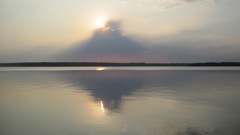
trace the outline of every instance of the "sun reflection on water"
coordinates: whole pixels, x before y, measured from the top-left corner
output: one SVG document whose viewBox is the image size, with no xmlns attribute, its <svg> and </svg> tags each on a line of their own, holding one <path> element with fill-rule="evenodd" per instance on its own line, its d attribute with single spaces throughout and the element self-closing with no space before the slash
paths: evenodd
<svg viewBox="0 0 240 135">
<path fill-rule="evenodd" d="M 100 101 L 100 105 L 102 112 L 105 112 L 104 106 L 102 101 Z"/>
<path fill-rule="evenodd" d="M 99 67 L 95 69 L 98 71 L 105 70 L 105 68 L 103 67 Z"/>
</svg>

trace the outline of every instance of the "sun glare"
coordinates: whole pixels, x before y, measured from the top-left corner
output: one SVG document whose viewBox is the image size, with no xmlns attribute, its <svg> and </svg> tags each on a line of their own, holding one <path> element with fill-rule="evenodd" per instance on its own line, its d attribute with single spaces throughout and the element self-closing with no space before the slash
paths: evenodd
<svg viewBox="0 0 240 135">
<path fill-rule="evenodd" d="M 97 20 L 95 24 L 96 27 L 99 28 L 103 28 L 105 25 L 105 21 L 103 20 Z"/>
<path fill-rule="evenodd" d="M 96 68 L 97 71 L 101 71 L 106 69 L 103 67 L 100 67 Z"/>
<path fill-rule="evenodd" d="M 105 112 L 104 106 L 102 101 L 100 101 L 100 105 L 102 112 Z"/>
</svg>

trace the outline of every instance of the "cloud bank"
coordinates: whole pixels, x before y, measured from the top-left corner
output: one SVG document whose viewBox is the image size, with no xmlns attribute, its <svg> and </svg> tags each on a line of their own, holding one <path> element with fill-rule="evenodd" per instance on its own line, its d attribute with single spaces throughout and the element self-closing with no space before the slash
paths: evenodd
<svg viewBox="0 0 240 135">
<path fill-rule="evenodd" d="M 240 61 L 240 47 L 235 43 L 229 44 L 222 42 L 214 42 L 213 44 L 211 40 L 206 40 L 198 39 L 199 34 L 205 34 L 205 32 L 199 33 L 197 35 L 195 31 L 183 31 L 177 35 L 173 35 L 166 37 L 159 37 L 156 43 L 151 43 L 151 41 L 147 40 L 143 42 L 136 37 L 134 38 L 123 34 L 120 21 L 109 21 L 104 28 L 100 28 L 95 30 L 90 38 L 84 42 L 80 42 L 70 47 L 59 52 L 58 48 L 50 47 L 48 46 L 25 51 L 21 53 L 14 55 L 8 58 L 11 62 L 51 61 L 56 62 L 56 61 L 63 62 L 142 62 L 171 63 L 194 62 L 209 62 L 216 61 L 214 62 L 231 61 Z"/>
<path fill-rule="evenodd" d="M 204 62 L 217 61 L 215 62 L 224 61 L 239 61 L 240 56 L 239 54 L 240 48 L 235 45 L 227 45 L 220 43 L 217 45 L 211 44 L 211 42 L 202 40 L 196 40 L 197 38 L 193 36 L 195 34 L 187 32 L 187 35 L 193 35 L 185 39 L 181 38 L 179 40 L 179 35 L 172 36 L 163 38 L 159 38 L 159 43 L 155 44 L 147 44 L 147 42 L 140 44 L 132 39 L 131 37 L 123 35 L 121 29 L 121 22 L 117 21 L 109 21 L 104 28 L 97 29 L 89 39 L 83 43 L 78 43 L 72 48 L 62 53 L 58 56 L 56 61 L 66 61 L 89 62 L 163 62 L 167 63 L 176 62 Z M 234 48 L 234 52 L 232 49 L 229 50 L 228 48 Z"/>
<path fill-rule="evenodd" d="M 129 62 L 137 60 L 137 58 L 147 50 L 146 48 L 134 41 L 130 38 L 122 35 L 122 33 L 120 29 L 121 23 L 122 22 L 116 21 L 109 21 L 105 26 L 104 28 L 100 28 L 95 31 L 91 38 L 83 43 L 76 44 L 75 47 L 65 52 L 58 57 L 63 61 L 97 61 L 106 62 L 104 61 L 111 62 Z"/>
<path fill-rule="evenodd" d="M 135 0 L 131 1 L 125 0 L 120 0 L 119 4 L 124 4 L 126 7 L 126 5 L 130 5 L 132 6 L 134 2 L 135 4 L 135 5 L 147 7 L 151 7 L 155 8 L 157 7 L 159 9 L 165 10 L 174 8 L 190 4 L 196 3 L 202 6 L 208 6 L 206 7 L 212 6 L 215 2 L 217 0 L 143 0 L 139 1 Z M 137 3 L 139 4 L 136 4 Z"/>
</svg>

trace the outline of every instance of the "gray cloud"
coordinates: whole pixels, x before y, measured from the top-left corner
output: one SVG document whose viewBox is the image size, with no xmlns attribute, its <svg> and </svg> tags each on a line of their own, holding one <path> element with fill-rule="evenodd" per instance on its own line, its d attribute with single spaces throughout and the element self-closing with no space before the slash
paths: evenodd
<svg viewBox="0 0 240 135">
<path fill-rule="evenodd" d="M 156 44 L 155 46 L 151 46 L 150 49 L 155 52 L 151 53 L 151 55 L 152 55 L 162 60 L 160 61 L 163 62 L 214 62 L 233 61 L 240 61 L 240 47 L 236 44 L 228 44 L 228 45 L 221 43 L 215 45 L 211 43 L 208 41 L 201 40 L 195 41 L 191 41 L 187 39 L 186 40 L 180 39 L 182 40 L 174 40 L 170 41 L 160 44 Z"/>
<path fill-rule="evenodd" d="M 191 2 L 200 1 L 198 0 L 181 0 L 180 1 L 187 2 Z"/>
<path fill-rule="evenodd" d="M 208 3 L 211 2 L 215 2 L 217 0 L 176 0 L 176 1 L 188 3 L 195 2 L 204 2 Z"/>
<path fill-rule="evenodd" d="M 60 50 L 54 46 L 50 47 L 48 46 L 39 48 L 24 50 L 26 51 L 10 56 L 7 58 L 0 57 L 2 62 L 5 62 L 4 59 L 10 62 L 37 61 L 61 61 L 94 62 L 163 62 L 167 63 L 180 62 L 190 62 L 233 61 L 240 61 L 240 47 L 237 42 L 229 43 L 224 43 L 220 41 L 216 42 L 211 39 L 202 39 L 201 36 L 209 34 L 209 31 L 188 30 L 184 31 L 180 31 L 179 34 L 168 36 L 170 37 L 159 37 L 156 39 L 152 39 L 156 42 L 151 44 L 151 40 L 140 40 L 136 42 L 139 38 L 135 37 L 134 40 L 131 37 L 123 35 L 121 29 L 121 21 L 109 21 L 104 28 L 95 30 L 93 34 L 89 39 L 84 42 L 78 43 L 73 47 L 67 50 L 65 48 L 60 54 L 59 52 Z"/>
<path fill-rule="evenodd" d="M 159 0 L 158 3 L 155 4 L 158 5 L 160 9 L 165 9 L 165 10 L 174 8 L 185 5 L 195 3 L 197 3 L 201 6 L 207 7 L 211 7 L 215 2 L 217 0 L 173 0 L 175 1 L 170 1 L 168 5 L 162 5 L 162 4 Z"/>
<path fill-rule="evenodd" d="M 142 46 L 128 37 L 122 35 L 122 33 L 120 29 L 121 23 L 122 22 L 116 21 L 109 21 L 104 28 L 98 29 L 94 32 L 93 36 L 88 40 L 86 42 L 77 44 L 75 47 L 61 54 L 60 59 L 64 61 L 107 61 L 105 60 L 110 61 L 117 62 L 126 60 L 126 61 L 137 58 L 142 52 L 146 51 L 146 48 Z"/>
<path fill-rule="evenodd" d="M 22 53 L 14 55 L 10 58 L 11 62 L 20 61 L 18 62 L 27 61 L 61 61 L 94 62 L 163 62 L 167 63 L 178 62 L 190 62 L 231 61 L 240 61 L 240 48 L 238 44 L 228 44 L 220 42 L 215 43 L 211 40 L 204 39 L 198 38 L 210 32 L 206 31 L 196 31 L 192 30 L 188 31 L 182 31 L 178 34 L 167 37 L 158 37 L 158 39 L 153 39 L 158 41 L 152 44 L 150 40 L 145 41 L 141 41 L 136 42 L 139 38 L 135 37 L 134 40 L 131 37 L 123 35 L 121 29 L 121 22 L 117 21 L 109 21 L 105 27 L 101 29 L 97 29 L 89 39 L 84 42 L 78 43 L 73 47 L 67 50 L 64 50 L 60 53 L 58 53 L 57 48 L 50 48 L 48 47 L 38 48 L 31 50 L 27 50 Z M 52 56 L 57 53 L 54 57 Z"/>
</svg>

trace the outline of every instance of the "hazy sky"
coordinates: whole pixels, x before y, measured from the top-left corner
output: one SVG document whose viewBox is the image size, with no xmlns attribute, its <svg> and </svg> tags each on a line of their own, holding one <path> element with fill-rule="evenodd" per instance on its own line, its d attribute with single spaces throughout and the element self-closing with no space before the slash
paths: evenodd
<svg viewBox="0 0 240 135">
<path fill-rule="evenodd" d="M 0 62 L 39 61 L 100 61 L 123 62 L 197 62 L 220 61 L 240 61 L 240 0 L 0 0 Z M 105 28 L 99 28 L 104 22 Z"/>
</svg>

